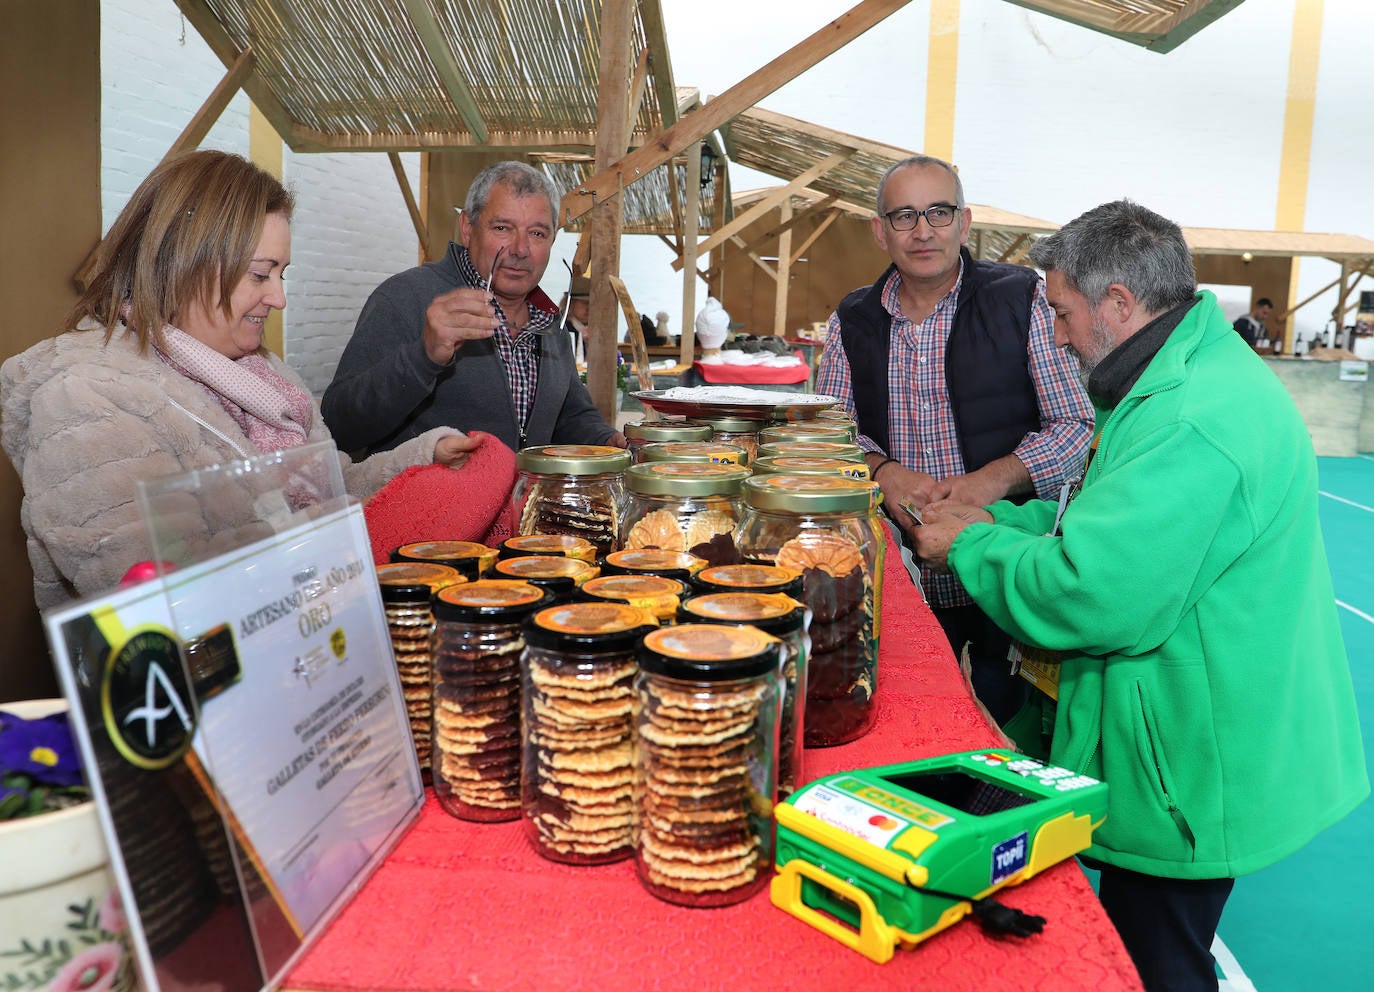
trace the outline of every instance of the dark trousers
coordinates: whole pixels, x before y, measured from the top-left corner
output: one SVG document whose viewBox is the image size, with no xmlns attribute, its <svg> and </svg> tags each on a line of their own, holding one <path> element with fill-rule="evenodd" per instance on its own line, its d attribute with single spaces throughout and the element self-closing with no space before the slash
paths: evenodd
<svg viewBox="0 0 1374 992">
<path fill-rule="evenodd" d="M 943 629 L 957 661 L 967 644 L 971 666 L 971 682 L 976 695 L 999 725 L 1008 722 L 1021 708 L 1028 697 L 1029 683 L 1018 676 L 1011 675 L 1008 657 L 1010 637 L 993 623 L 979 607 L 971 604 L 962 606 L 933 608 L 933 612 Z"/>
<path fill-rule="evenodd" d="M 1092 866 L 1101 870 L 1099 898 L 1135 964 L 1147 992 L 1216 992 L 1219 986 L 1211 947 L 1224 906 L 1234 886 L 1234 879 L 1188 880 L 1156 877 L 1093 862 Z"/>
</svg>

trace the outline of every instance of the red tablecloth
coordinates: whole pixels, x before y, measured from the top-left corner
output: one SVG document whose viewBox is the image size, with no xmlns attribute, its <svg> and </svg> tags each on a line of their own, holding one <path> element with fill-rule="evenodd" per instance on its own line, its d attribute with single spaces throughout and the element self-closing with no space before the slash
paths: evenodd
<svg viewBox="0 0 1374 992">
<path fill-rule="evenodd" d="M 705 363 L 699 360 L 693 363 L 693 368 L 709 384 L 746 385 L 750 384 L 787 385 L 806 382 L 811 370 L 804 360 L 800 364 L 783 367 L 759 365 L 740 365 L 720 363 Z M 798 352 L 793 352 L 799 359 L 803 356 Z"/>
<path fill-rule="evenodd" d="M 326 992 L 430 992 L 459 989 L 631 992 L 647 989 L 735 992 L 757 986 L 778 990 L 862 989 L 872 992 L 938 988 L 943 992 L 1115 992 L 1142 988 L 1126 952 L 1076 864 L 1067 862 L 998 895 L 999 900 L 1048 919 L 1044 933 L 1027 939 L 989 937 L 969 918 L 879 966 L 770 904 L 766 888 L 744 904 L 720 909 L 682 909 L 655 899 L 640 886 L 631 861 L 589 869 L 558 865 L 535 855 L 517 823 L 473 824 L 447 816 L 431 796 L 416 825 L 287 978 L 284 988 Z M 895 553 L 887 555 L 881 644 L 878 724 L 852 744 L 806 752 L 806 777 L 994 745 L 997 739 L 975 704 L 933 616 L 917 596 Z"/>
</svg>

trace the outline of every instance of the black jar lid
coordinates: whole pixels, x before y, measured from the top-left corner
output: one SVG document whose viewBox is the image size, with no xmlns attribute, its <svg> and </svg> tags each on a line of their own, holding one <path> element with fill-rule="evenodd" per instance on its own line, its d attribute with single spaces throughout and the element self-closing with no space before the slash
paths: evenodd
<svg viewBox="0 0 1374 992">
<path fill-rule="evenodd" d="M 571 594 L 581 582 L 596 576 L 599 571 L 597 567 L 579 559 L 554 556 L 519 556 L 500 560 L 489 570 L 488 577 L 494 579 L 511 579 L 527 582 L 550 591 L 561 597 Z"/>
<path fill-rule="evenodd" d="M 577 602 L 546 607 L 531 615 L 522 626 L 527 645 L 550 650 L 572 650 L 602 652 L 628 651 L 634 648 L 645 634 L 657 626 L 655 618 L 646 610 L 623 603 L 602 601 L 598 602 Z"/>
<path fill-rule="evenodd" d="M 706 563 L 704 559 L 685 551 L 670 551 L 657 548 L 634 548 L 610 552 L 604 560 L 603 573 L 607 575 L 652 575 L 676 580 L 686 585 L 693 574 L 702 569 Z"/>
<path fill-rule="evenodd" d="M 436 621 L 488 623 L 517 622 L 534 611 L 547 606 L 553 601 L 553 593 L 524 581 L 500 579 L 485 579 L 441 590 L 435 595 L 433 607 Z"/>
<path fill-rule="evenodd" d="M 423 562 L 447 565 L 456 568 L 469 579 L 475 579 L 490 566 L 496 557 L 496 549 L 475 542 L 452 540 L 428 540 L 407 543 L 393 550 L 390 556 L 391 562 Z"/>
<path fill-rule="evenodd" d="M 467 579 L 454 567 L 435 563 L 401 562 L 378 565 L 376 569 L 382 599 L 384 603 L 423 603 L 427 605 L 434 594 L 447 587 L 465 583 Z"/>
<path fill-rule="evenodd" d="M 693 584 L 704 593 L 725 592 L 754 592 L 781 593 L 796 598 L 802 594 L 803 584 L 800 574 L 790 569 L 771 564 L 746 563 L 713 566 L 703 569 L 693 577 Z"/>
<path fill-rule="evenodd" d="M 805 606 L 787 595 L 776 593 L 731 592 L 699 595 L 683 601 L 678 614 L 681 623 L 712 623 L 734 625 L 750 624 L 776 636 L 791 634 L 801 629 L 805 621 Z"/>
<path fill-rule="evenodd" d="M 640 668 L 646 672 L 692 681 L 723 681 L 754 677 L 776 672 L 780 663 L 780 639 L 751 625 L 735 626 L 707 623 L 691 623 L 656 629 L 646 634 L 638 652 Z"/>
</svg>

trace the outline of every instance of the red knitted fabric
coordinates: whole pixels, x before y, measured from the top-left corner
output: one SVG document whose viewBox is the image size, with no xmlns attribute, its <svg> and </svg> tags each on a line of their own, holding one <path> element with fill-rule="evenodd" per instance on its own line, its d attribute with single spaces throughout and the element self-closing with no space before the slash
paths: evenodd
<svg viewBox="0 0 1374 992">
<path fill-rule="evenodd" d="M 937 988 L 942 992 L 1139 992 L 1141 985 L 1127 953 L 1076 863 L 1064 863 L 998 894 L 998 901 L 1047 918 L 1045 932 L 1027 939 L 991 938 L 969 919 L 878 965 L 772 905 L 765 890 L 739 905 L 718 909 L 685 909 L 657 900 L 638 882 L 632 860 L 588 869 L 556 864 L 537 856 L 518 822 L 486 824 L 454 820 L 430 796 L 418 821 L 313 947 L 286 975 L 283 988 L 319 992 L 430 992 L 461 989 L 614 992 L 735 992 L 749 988 L 804 992 L 837 989 L 895 992 Z M 980 713 L 931 611 L 920 601 L 894 550 L 889 551 L 885 576 L 877 721 L 872 731 L 848 745 L 805 751 L 804 777 L 996 745 L 998 736 Z"/>
<path fill-rule="evenodd" d="M 502 442 L 489 434 L 472 432 L 483 441 L 469 456 L 460 470 L 437 464 L 412 467 L 402 472 L 370 498 L 363 510 L 372 545 L 375 564 L 387 563 L 394 548 L 410 542 L 432 540 L 474 541 L 494 546 L 515 533 L 515 522 L 510 497 L 516 476 L 515 454 Z"/>
</svg>

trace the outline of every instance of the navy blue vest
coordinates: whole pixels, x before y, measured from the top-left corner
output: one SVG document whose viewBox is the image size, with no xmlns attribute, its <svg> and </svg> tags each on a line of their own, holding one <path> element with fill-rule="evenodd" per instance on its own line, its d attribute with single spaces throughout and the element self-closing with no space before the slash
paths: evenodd
<svg viewBox="0 0 1374 992">
<path fill-rule="evenodd" d="M 1040 428 L 1041 422 L 1035 386 L 1028 367 L 1029 323 L 1038 277 L 1034 270 L 1017 265 L 973 260 L 965 248 L 960 250 L 965 268 L 945 355 L 946 382 L 966 473 L 1013 452 L 1025 435 Z M 844 347 L 850 368 L 856 419 L 859 430 L 890 454 L 888 374 L 891 316 L 881 305 L 882 288 L 895 269 L 893 265 L 873 285 L 850 292 L 837 308 Z"/>
</svg>

